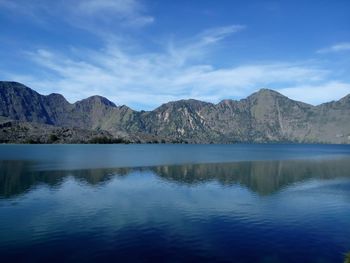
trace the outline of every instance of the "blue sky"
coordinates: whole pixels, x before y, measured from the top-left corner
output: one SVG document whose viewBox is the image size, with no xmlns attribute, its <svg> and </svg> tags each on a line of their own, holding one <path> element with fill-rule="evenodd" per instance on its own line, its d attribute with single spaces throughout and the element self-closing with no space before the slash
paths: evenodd
<svg viewBox="0 0 350 263">
<path fill-rule="evenodd" d="M 350 0 L 269 1 L 199 0 L 195 1 L 141 0 L 0 0 L 0 79 L 19 81 L 44 94 L 61 93 L 71 102 L 97 94 L 107 97 L 118 105 L 125 104 L 135 109 L 150 110 L 168 101 L 193 98 L 216 103 L 223 99 L 240 99 L 262 88 L 274 89 L 291 98 L 314 104 L 338 99 L 350 93 Z"/>
</svg>

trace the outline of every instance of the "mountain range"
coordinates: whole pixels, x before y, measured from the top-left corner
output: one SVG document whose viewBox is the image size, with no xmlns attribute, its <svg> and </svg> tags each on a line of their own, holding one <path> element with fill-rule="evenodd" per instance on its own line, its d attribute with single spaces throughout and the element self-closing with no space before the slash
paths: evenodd
<svg viewBox="0 0 350 263">
<path fill-rule="evenodd" d="M 118 106 L 104 97 L 94 96 L 70 104 L 61 94 L 42 95 L 20 83 L 14 82 L 0 81 L 0 142 L 55 142 L 60 143 L 87 142 L 160 142 L 207 143 L 235 143 L 240 142 L 255 143 L 278 142 L 313 143 L 350 143 L 350 94 L 339 100 L 315 106 L 301 102 L 292 100 L 273 90 L 263 89 L 241 100 L 224 100 L 216 104 L 201 101 L 193 99 L 168 102 L 151 111 L 136 111 L 124 105 Z"/>
</svg>

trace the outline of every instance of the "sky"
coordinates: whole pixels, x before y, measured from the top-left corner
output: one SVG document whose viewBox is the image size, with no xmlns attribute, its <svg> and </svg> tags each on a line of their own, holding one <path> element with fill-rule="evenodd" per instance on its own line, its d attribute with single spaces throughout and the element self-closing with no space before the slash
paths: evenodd
<svg viewBox="0 0 350 263">
<path fill-rule="evenodd" d="M 216 103 L 224 99 L 241 99 L 262 88 L 273 89 L 293 99 L 316 105 L 340 98 L 350 93 L 350 0 L 282 0 L 278 1 L 246 0 L 57 0 L 0 0 L 0 80 L 19 81 L 42 94 L 61 93 L 72 103 L 93 95 L 102 95 L 118 105 L 127 105 L 136 110 L 151 110 L 169 101 L 191 98 Z"/>
</svg>

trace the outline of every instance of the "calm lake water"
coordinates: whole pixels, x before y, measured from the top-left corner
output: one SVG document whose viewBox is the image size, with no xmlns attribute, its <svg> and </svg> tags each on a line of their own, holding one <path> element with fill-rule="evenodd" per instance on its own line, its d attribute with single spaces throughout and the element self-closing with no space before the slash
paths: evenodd
<svg viewBox="0 0 350 263">
<path fill-rule="evenodd" d="M 0 145 L 0 262 L 156 262 L 343 262 L 346 253 L 350 251 L 350 146 L 322 145 Z"/>
</svg>

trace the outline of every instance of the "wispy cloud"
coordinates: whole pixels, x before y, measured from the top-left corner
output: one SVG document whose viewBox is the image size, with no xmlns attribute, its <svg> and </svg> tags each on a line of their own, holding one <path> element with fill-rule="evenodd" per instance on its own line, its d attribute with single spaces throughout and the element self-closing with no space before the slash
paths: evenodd
<svg viewBox="0 0 350 263">
<path fill-rule="evenodd" d="M 330 71 L 320 68 L 317 64 L 272 62 L 261 64 L 253 64 L 218 68 L 202 62 L 203 53 L 210 52 L 211 48 L 219 45 L 221 40 L 243 29 L 243 26 L 229 26 L 206 30 L 194 37 L 180 43 L 174 42 L 162 52 L 152 53 L 139 53 L 132 50 L 123 48 L 117 42 L 111 43 L 102 50 L 74 50 L 74 55 L 69 57 L 51 50 L 40 49 L 27 54 L 29 59 L 41 68 L 43 73 L 40 77 L 12 75 L 13 79 L 23 82 L 36 89 L 48 92 L 60 92 L 67 96 L 71 102 L 95 94 L 106 96 L 118 104 L 126 104 L 141 109 L 151 109 L 167 101 L 188 98 L 194 98 L 214 102 L 227 98 L 238 98 L 243 97 L 261 88 L 274 88 L 293 98 L 312 103 L 321 102 L 348 92 L 348 85 L 338 82 L 328 82 Z M 319 96 L 301 96 L 303 88 L 314 92 L 317 87 L 321 87 Z M 290 87 L 285 89 L 278 89 L 282 87 Z"/>
<path fill-rule="evenodd" d="M 162 55 L 169 56 L 172 63 L 177 63 L 178 66 L 190 61 L 190 60 L 194 58 L 198 58 L 203 59 L 206 55 L 210 53 L 210 49 L 224 39 L 229 37 L 234 34 L 246 29 L 246 26 L 242 25 L 231 25 L 227 26 L 206 29 L 200 33 L 195 35 L 190 38 L 184 39 L 181 41 L 172 41 L 168 42 L 166 53 Z"/>
<path fill-rule="evenodd" d="M 234 33 L 236 33 L 245 29 L 247 27 L 244 25 L 229 25 L 231 26 L 227 26 L 221 27 L 208 29 L 199 34 L 198 35 L 197 37 L 199 40 L 200 45 L 205 45 L 215 43 L 229 36 Z"/>
<path fill-rule="evenodd" d="M 320 49 L 316 52 L 320 54 L 331 53 L 347 51 L 350 51 L 350 42 L 341 42 L 343 43 L 338 43 L 329 47 L 321 49 Z"/>
<path fill-rule="evenodd" d="M 22 0 L 18 0 L 14 1 L 10 0 L 0 0 L 0 9 L 6 9 L 18 15 L 24 15 L 29 17 L 33 21 L 42 23 L 46 23 L 53 17 L 60 20 L 70 22 L 72 26 L 77 26 L 81 28 L 87 28 L 97 22 L 101 26 L 108 21 L 108 24 L 113 23 L 114 26 L 124 26 L 139 27 L 151 24 L 154 22 L 154 17 L 146 14 L 147 10 L 146 9 L 139 0 L 59 0 L 55 1 L 35 0 L 30 1 Z"/>
<path fill-rule="evenodd" d="M 79 15 L 84 15 L 94 17 L 95 20 L 97 16 L 98 17 L 106 19 L 110 14 L 112 18 L 117 18 L 124 24 L 130 26 L 144 26 L 150 24 L 154 22 L 154 17 L 145 14 L 145 7 L 137 0 L 85 0 L 83 1 L 78 1 L 77 6 L 75 13 Z"/>
</svg>

